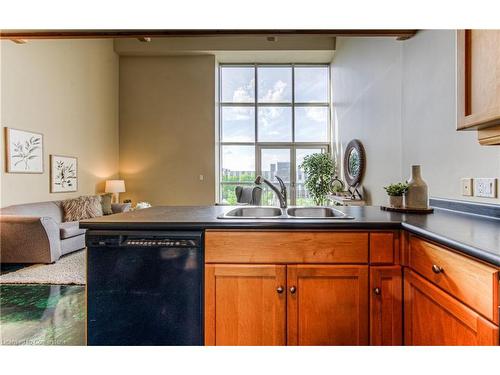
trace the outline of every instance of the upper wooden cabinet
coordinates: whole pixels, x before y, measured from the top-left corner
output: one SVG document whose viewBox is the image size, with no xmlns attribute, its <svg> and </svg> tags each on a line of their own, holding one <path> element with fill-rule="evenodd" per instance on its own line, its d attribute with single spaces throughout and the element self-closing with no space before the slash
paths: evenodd
<svg viewBox="0 0 500 375">
<path fill-rule="evenodd" d="M 478 141 L 484 145 L 500 144 L 500 30 L 458 30 L 457 35 L 457 83 L 458 87 L 457 106 L 457 126 L 457 130 L 478 129 Z"/>
</svg>

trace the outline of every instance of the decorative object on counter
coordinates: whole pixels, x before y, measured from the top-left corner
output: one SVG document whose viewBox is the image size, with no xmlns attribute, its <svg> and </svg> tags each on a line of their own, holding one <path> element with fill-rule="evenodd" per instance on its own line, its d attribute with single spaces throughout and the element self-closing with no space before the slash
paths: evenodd
<svg viewBox="0 0 500 375">
<path fill-rule="evenodd" d="M 403 206 L 403 196 L 406 192 L 408 188 L 408 184 L 404 183 L 398 183 L 394 184 L 391 184 L 383 188 L 386 190 L 386 191 L 389 197 L 389 203 L 390 207 L 395 208 L 402 208 Z"/>
<path fill-rule="evenodd" d="M 10 128 L 5 128 L 6 162 L 6 171 L 9 173 L 43 173 L 43 134 Z"/>
<path fill-rule="evenodd" d="M 337 174 L 333 179 L 332 181 L 332 185 L 331 192 L 334 194 L 340 194 L 344 192 L 345 186 L 344 182 L 338 178 Z"/>
<path fill-rule="evenodd" d="M 336 165 L 330 154 L 326 153 L 317 153 L 305 156 L 303 163 L 299 167 L 303 169 L 306 176 L 305 187 L 314 200 L 316 205 L 321 206 L 325 204 L 327 196 L 332 191 L 332 181 Z"/>
<path fill-rule="evenodd" d="M 50 155 L 50 193 L 75 192 L 78 190 L 78 162 L 76 157 L 56 155 Z"/>
<path fill-rule="evenodd" d="M 138 202 L 134 208 L 134 210 L 138 210 L 152 207 L 152 205 L 150 203 L 146 202 Z"/>
<path fill-rule="evenodd" d="M 113 203 L 119 203 L 119 193 L 126 192 L 124 180 L 107 180 L 105 186 L 105 192 L 108 193 L 113 193 Z"/>
<path fill-rule="evenodd" d="M 359 199 L 351 199 L 351 197 L 347 195 L 331 195 L 327 198 L 336 206 L 365 206 L 366 204 L 365 200 Z"/>
<path fill-rule="evenodd" d="M 410 168 L 412 170 L 410 179 L 407 181 L 408 185 L 408 189 L 405 196 L 405 204 L 406 208 L 421 209 L 428 209 L 428 190 L 427 185 L 421 176 L 421 169 L 420 165 L 414 165 Z"/>
<path fill-rule="evenodd" d="M 363 199 L 362 195 L 359 190 L 360 185 L 364 174 L 366 157 L 363 145 L 359 140 L 355 139 L 349 142 L 344 153 L 344 162 L 343 166 L 344 170 L 344 177 L 348 187 L 347 191 L 350 195 L 351 199 Z"/>
</svg>

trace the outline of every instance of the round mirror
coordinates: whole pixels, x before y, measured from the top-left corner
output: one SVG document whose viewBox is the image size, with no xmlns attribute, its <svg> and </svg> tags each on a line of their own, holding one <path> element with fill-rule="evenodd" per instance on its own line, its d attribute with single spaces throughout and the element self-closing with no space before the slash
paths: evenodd
<svg viewBox="0 0 500 375">
<path fill-rule="evenodd" d="M 360 169 L 360 158 L 358 150 L 354 148 L 352 148 L 348 156 L 348 165 L 347 172 L 351 178 L 355 178 L 359 173 Z"/>
<path fill-rule="evenodd" d="M 347 146 L 345 151 L 344 160 L 344 174 L 346 182 L 350 186 L 354 186 L 360 183 L 364 172 L 365 164 L 365 155 L 363 146 L 359 140 L 352 140 Z"/>
</svg>

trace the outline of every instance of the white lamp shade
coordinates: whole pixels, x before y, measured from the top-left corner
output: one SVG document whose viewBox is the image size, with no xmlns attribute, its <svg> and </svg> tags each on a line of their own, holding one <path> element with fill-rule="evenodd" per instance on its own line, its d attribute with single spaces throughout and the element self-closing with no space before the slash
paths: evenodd
<svg viewBox="0 0 500 375">
<path fill-rule="evenodd" d="M 107 180 L 105 184 L 105 192 L 108 193 L 121 193 L 126 191 L 125 189 L 125 185 L 124 180 Z"/>
</svg>

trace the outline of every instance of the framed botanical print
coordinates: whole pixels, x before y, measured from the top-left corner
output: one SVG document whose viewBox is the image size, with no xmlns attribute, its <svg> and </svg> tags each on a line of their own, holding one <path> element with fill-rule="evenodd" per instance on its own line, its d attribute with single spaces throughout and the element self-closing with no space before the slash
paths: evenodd
<svg viewBox="0 0 500 375">
<path fill-rule="evenodd" d="M 68 192 L 76 192 L 78 189 L 78 167 L 77 158 L 75 157 L 56 155 L 50 155 L 50 189 L 51 193 Z"/>
<path fill-rule="evenodd" d="M 6 162 L 6 171 L 9 173 L 43 173 L 44 170 L 43 165 L 43 135 L 39 133 L 9 128 L 5 128 Z"/>
</svg>

